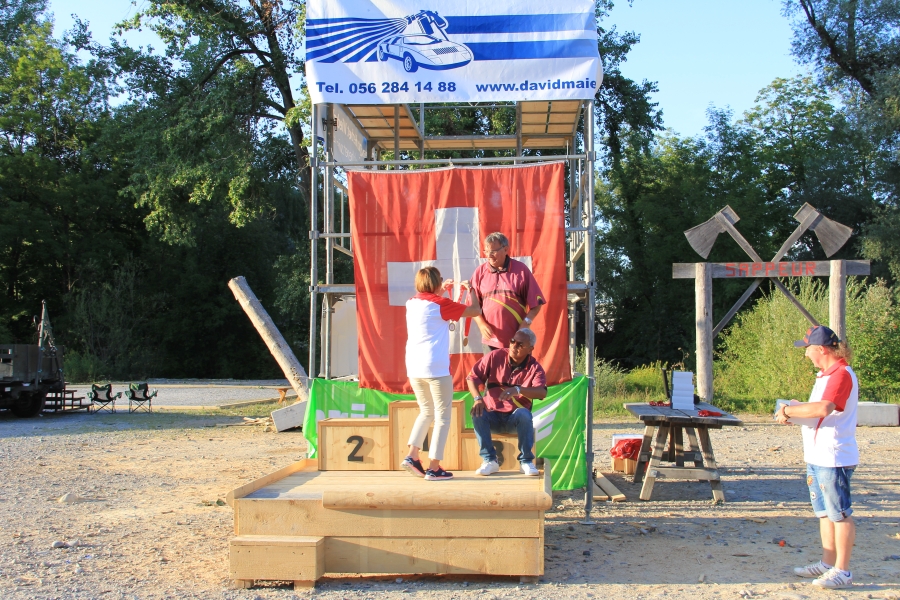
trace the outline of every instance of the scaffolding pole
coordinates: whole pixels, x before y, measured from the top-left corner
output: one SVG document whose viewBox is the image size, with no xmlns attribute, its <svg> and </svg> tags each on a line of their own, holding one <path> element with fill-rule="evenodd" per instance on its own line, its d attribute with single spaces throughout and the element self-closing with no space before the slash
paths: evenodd
<svg viewBox="0 0 900 600">
<path fill-rule="evenodd" d="M 309 287 L 310 297 L 310 312 L 309 351 L 308 372 L 311 377 L 316 377 L 319 370 L 315 368 L 317 317 L 316 313 L 317 305 L 317 290 L 318 280 L 317 257 L 317 245 L 318 225 L 317 221 L 318 155 L 317 121 L 318 117 L 317 105 L 313 103 L 311 113 L 312 128 L 311 126 L 312 145 L 310 158 L 311 168 L 310 223 L 310 283 Z"/>
<path fill-rule="evenodd" d="M 584 146 L 586 157 L 584 172 L 587 178 L 587 184 L 582 186 L 586 196 L 582 204 L 587 210 L 587 223 L 583 223 L 587 228 L 585 244 L 585 263 L 584 278 L 587 288 L 585 307 L 585 320 L 586 336 L 585 340 L 586 370 L 588 381 L 586 416 L 585 457 L 586 463 L 585 524 L 591 524 L 590 515 L 592 508 L 592 497 L 591 486 L 594 457 L 593 446 L 594 367 L 595 297 L 594 247 L 595 237 L 594 198 L 594 121 L 593 117 L 594 101 L 587 101 L 585 113 L 587 117 L 584 121 Z"/>
</svg>

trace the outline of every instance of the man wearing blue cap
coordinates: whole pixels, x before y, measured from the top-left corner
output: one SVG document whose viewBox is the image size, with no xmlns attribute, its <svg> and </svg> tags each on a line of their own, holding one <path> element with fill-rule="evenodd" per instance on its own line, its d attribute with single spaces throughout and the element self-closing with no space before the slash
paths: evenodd
<svg viewBox="0 0 900 600">
<path fill-rule="evenodd" d="M 827 589 L 848 588 L 852 586 L 852 575 L 849 564 L 855 537 L 855 525 L 852 517 L 850 479 L 859 461 L 859 454 L 855 436 L 857 420 L 858 390 L 858 379 L 848 364 L 850 353 L 848 346 L 828 327 L 818 326 L 809 329 L 802 340 L 794 342 L 795 347 L 805 347 L 805 356 L 820 370 L 808 402 L 781 406 L 776 416 L 778 423 L 786 424 L 792 419 L 813 419 L 814 425 L 802 425 L 804 459 L 807 464 L 807 483 L 814 512 L 820 520 L 820 533 L 823 547 L 822 558 L 818 563 L 793 569 L 799 577 L 815 578 L 812 584 Z"/>
</svg>

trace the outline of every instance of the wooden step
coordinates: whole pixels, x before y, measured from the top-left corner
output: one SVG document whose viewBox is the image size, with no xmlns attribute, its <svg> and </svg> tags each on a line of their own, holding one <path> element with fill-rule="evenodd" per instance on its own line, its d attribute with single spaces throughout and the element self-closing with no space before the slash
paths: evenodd
<svg viewBox="0 0 900 600">
<path fill-rule="evenodd" d="M 295 588 L 311 587 L 315 581 L 323 576 L 325 567 L 325 537 L 314 536 L 240 535 L 231 539 L 230 550 L 230 572 L 238 587 L 248 587 L 256 580 L 265 580 L 294 581 Z"/>
</svg>

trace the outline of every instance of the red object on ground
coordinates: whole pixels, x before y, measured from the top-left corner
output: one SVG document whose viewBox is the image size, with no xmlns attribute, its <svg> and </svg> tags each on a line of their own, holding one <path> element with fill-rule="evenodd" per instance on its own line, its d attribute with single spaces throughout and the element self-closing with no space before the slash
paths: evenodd
<svg viewBox="0 0 900 600">
<path fill-rule="evenodd" d="M 639 454 L 642 442 L 642 440 L 636 439 L 625 439 L 623 440 L 619 440 L 610 450 L 610 455 L 614 458 L 629 459 L 636 460 Z"/>
<path fill-rule="evenodd" d="M 698 410 L 698 415 L 702 417 L 716 417 L 723 416 L 723 413 L 715 411 L 705 410 L 700 410 L 699 412 Z"/>
</svg>

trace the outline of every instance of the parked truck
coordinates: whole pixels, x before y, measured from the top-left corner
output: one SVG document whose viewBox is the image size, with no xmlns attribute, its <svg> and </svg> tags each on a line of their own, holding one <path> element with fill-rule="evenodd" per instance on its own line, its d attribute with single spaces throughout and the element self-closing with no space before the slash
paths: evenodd
<svg viewBox="0 0 900 600">
<path fill-rule="evenodd" d="M 38 331 L 38 344 L 0 344 L 0 409 L 10 410 L 19 417 L 29 418 L 37 416 L 44 408 L 47 394 L 53 392 L 62 392 L 65 388 L 63 365 L 63 350 L 54 343 L 53 337 L 46 305 L 44 304 Z"/>
</svg>

